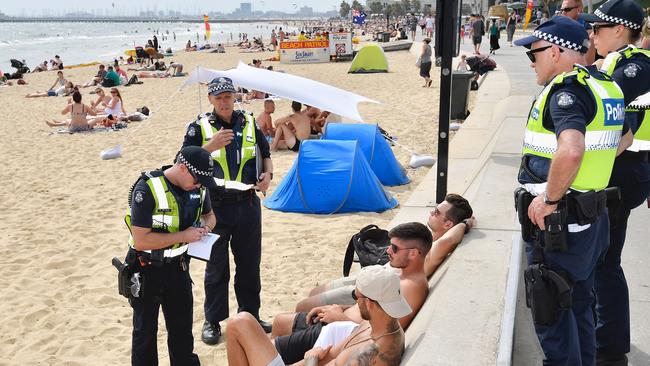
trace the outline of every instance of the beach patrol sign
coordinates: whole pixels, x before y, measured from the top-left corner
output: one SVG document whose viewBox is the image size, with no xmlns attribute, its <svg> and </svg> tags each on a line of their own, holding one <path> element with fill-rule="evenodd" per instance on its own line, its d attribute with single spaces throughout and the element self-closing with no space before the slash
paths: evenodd
<svg viewBox="0 0 650 366">
<path fill-rule="evenodd" d="M 280 43 L 280 63 L 315 63 L 328 62 L 330 61 L 329 48 L 329 41 L 312 41 L 309 40 L 305 41 L 288 41 Z"/>
</svg>

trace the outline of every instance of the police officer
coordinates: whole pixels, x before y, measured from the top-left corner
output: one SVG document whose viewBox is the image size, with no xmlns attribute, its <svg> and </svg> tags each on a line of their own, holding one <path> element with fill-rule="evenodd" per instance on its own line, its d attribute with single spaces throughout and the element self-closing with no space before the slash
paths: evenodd
<svg viewBox="0 0 650 366">
<path fill-rule="evenodd" d="M 234 111 L 235 91 L 231 78 L 220 77 L 213 80 L 208 87 L 208 98 L 214 109 L 212 113 L 208 113 L 189 125 L 182 146 L 201 146 L 210 152 L 215 162 L 215 175 L 218 187 L 211 190 L 211 199 L 217 222 L 213 232 L 220 235 L 220 239 L 214 244 L 210 261 L 206 266 L 204 286 L 206 295 L 204 306 L 205 318 L 202 334 L 202 341 L 210 345 L 218 343 L 221 333 L 219 322 L 229 317 L 228 294 L 229 272 L 228 246 L 230 244 L 236 266 L 234 286 L 239 310 L 248 312 L 258 319 L 266 333 L 271 332 L 271 325 L 259 319 L 260 298 L 261 222 L 261 205 L 255 190 L 266 191 L 273 176 L 273 170 L 268 142 L 256 124 L 253 116 L 240 110 Z"/>
<path fill-rule="evenodd" d="M 537 334 L 545 355 L 544 365 L 593 365 L 595 361 L 594 321 L 592 312 L 594 272 L 596 264 L 608 246 L 608 223 L 605 192 L 621 137 L 624 118 L 623 94 L 612 80 L 592 67 L 583 67 L 589 44 L 588 34 L 580 24 L 566 17 L 557 16 L 536 28 L 532 35 L 519 40 L 515 44 L 529 48 L 527 54 L 537 75 L 537 84 L 545 86 L 534 103 L 529 114 L 524 140 L 523 157 L 518 180 L 533 197 L 528 207 L 518 207 L 519 213 L 535 227 L 534 235 L 525 239 L 529 265 L 525 273 L 527 289 L 535 289 L 527 294 Z"/>
<path fill-rule="evenodd" d="M 134 185 L 130 193 L 130 213 L 124 218 L 131 233 L 126 263 L 136 271 L 131 281 L 139 285 L 131 289 L 132 295 L 129 300 L 133 309 L 132 365 L 158 365 L 157 344 L 158 316 L 161 305 L 164 314 L 168 336 L 169 357 L 171 365 L 200 365 L 199 359 L 193 352 L 192 319 L 193 308 L 192 285 L 188 270 L 187 243 L 199 240 L 213 229 L 216 222 L 210 203 L 209 193 L 201 186 L 214 187 L 213 170 L 214 163 L 209 153 L 200 147 L 185 147 L 178 153 L 176 163 L 142 175 Z"/>
<path fill-rule="evenodd" d="M 629 292 L 621 263 L 621 253 L 624 245 L 628 218 L 631 211 L 645 201 L 650 191 L 650 165 L 648 161 L 648 150 L 650 150 L 650 111 L 646 112 L 626 109 L 626 122 L 634 133 L 634 141 L 631 147 L 616 159 L 609 185 L 619 187 L 621 195 L 620 204 L 609 208 L 610 228 L 610 246 L 602 263 L 598 265 L 595 276 L 597 360 L 599 365 L 627 365 L 626 353 L 630 352 Z M 605 58 L 600 65 L 602 71 L 610 75 L 622 89 L 627 107 L 637 97 L 650 91 L 650 51 L 640 49 L 634 46 L 639 40 L 644 21 L 643 9 L 634 0 L 610 0 L 599 7 L 594 14 L 585 15 L 585 19 L 593 23 L 593 41 L 599 55 Z"/>
</svg>

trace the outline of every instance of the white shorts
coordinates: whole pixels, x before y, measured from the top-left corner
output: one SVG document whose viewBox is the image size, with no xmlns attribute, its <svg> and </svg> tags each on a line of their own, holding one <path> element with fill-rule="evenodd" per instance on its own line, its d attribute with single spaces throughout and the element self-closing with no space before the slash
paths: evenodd
<svg viewBox="0 0 650 366">
<path fill-rule="evenodd" d="M 283 360 L 279 354 L 274 358 L 274 359 L 267 364 L 267 366 L 286 366 Z"/>
</svg>

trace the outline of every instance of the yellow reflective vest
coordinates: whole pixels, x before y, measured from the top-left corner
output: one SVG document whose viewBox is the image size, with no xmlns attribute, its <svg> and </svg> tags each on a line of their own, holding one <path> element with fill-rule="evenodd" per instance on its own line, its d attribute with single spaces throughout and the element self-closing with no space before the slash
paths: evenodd
<svg viewBox="0 0 650 366">
<path fill-rule="evenodd" d="M 588 70 L 581 66 L 576 65 L 572 71 L 558 75 L 545 87 L 536 100 L 529 115 L 524 139 L 523 154 L 537 156 L 552 159 L 557 149 L 557 139 L 554 132 L 545 128 L 543 123 L 546 106 L 549 97 L 557 86 L 567 83 L 576 83 L 586 88 L 594 97 L 596 104 L 596 112 L 594 118 L 586 125 L 585 142 L 585 152 L 577 175 L 571 185 L 572 189 L 580 191 L 594 190 L 598 191 L 607 187 L 621 137 L 624 115 L 624 105 L 623 94 L 618 85 L 605 75 L 599 74 L 606 79 L 604 81 L 590 74 Z"/>
</svg>

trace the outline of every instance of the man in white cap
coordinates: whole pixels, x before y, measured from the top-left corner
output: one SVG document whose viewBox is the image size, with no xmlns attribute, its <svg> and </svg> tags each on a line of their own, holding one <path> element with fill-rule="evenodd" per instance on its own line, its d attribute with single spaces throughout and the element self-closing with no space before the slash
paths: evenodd
<svg viewBox="0 0 650 366">
<path fill-rule="evenodd" d="M 321 364 L 350 364 L 364 360 L 371 364 L 380 359 L 383 364 L 399 365 L 404 348 L 404 333 L 397 319 L 408 315 L 412 310 L 400 292 L 400 279 L 394 271 L 379 265 L 363 267 L 359 273 L 353 295 L 359 307 L 364 321 L 346 339 L 332 347 L 312 349 L 305 354 L 305 365 L 310 366 Z M 227 347 L 228 361 L 229 365 L 280 366 L 286 365 L 255 318 L 250 314 L 242 312 L 230 318 L 227 329 Z"/>
</svg>

